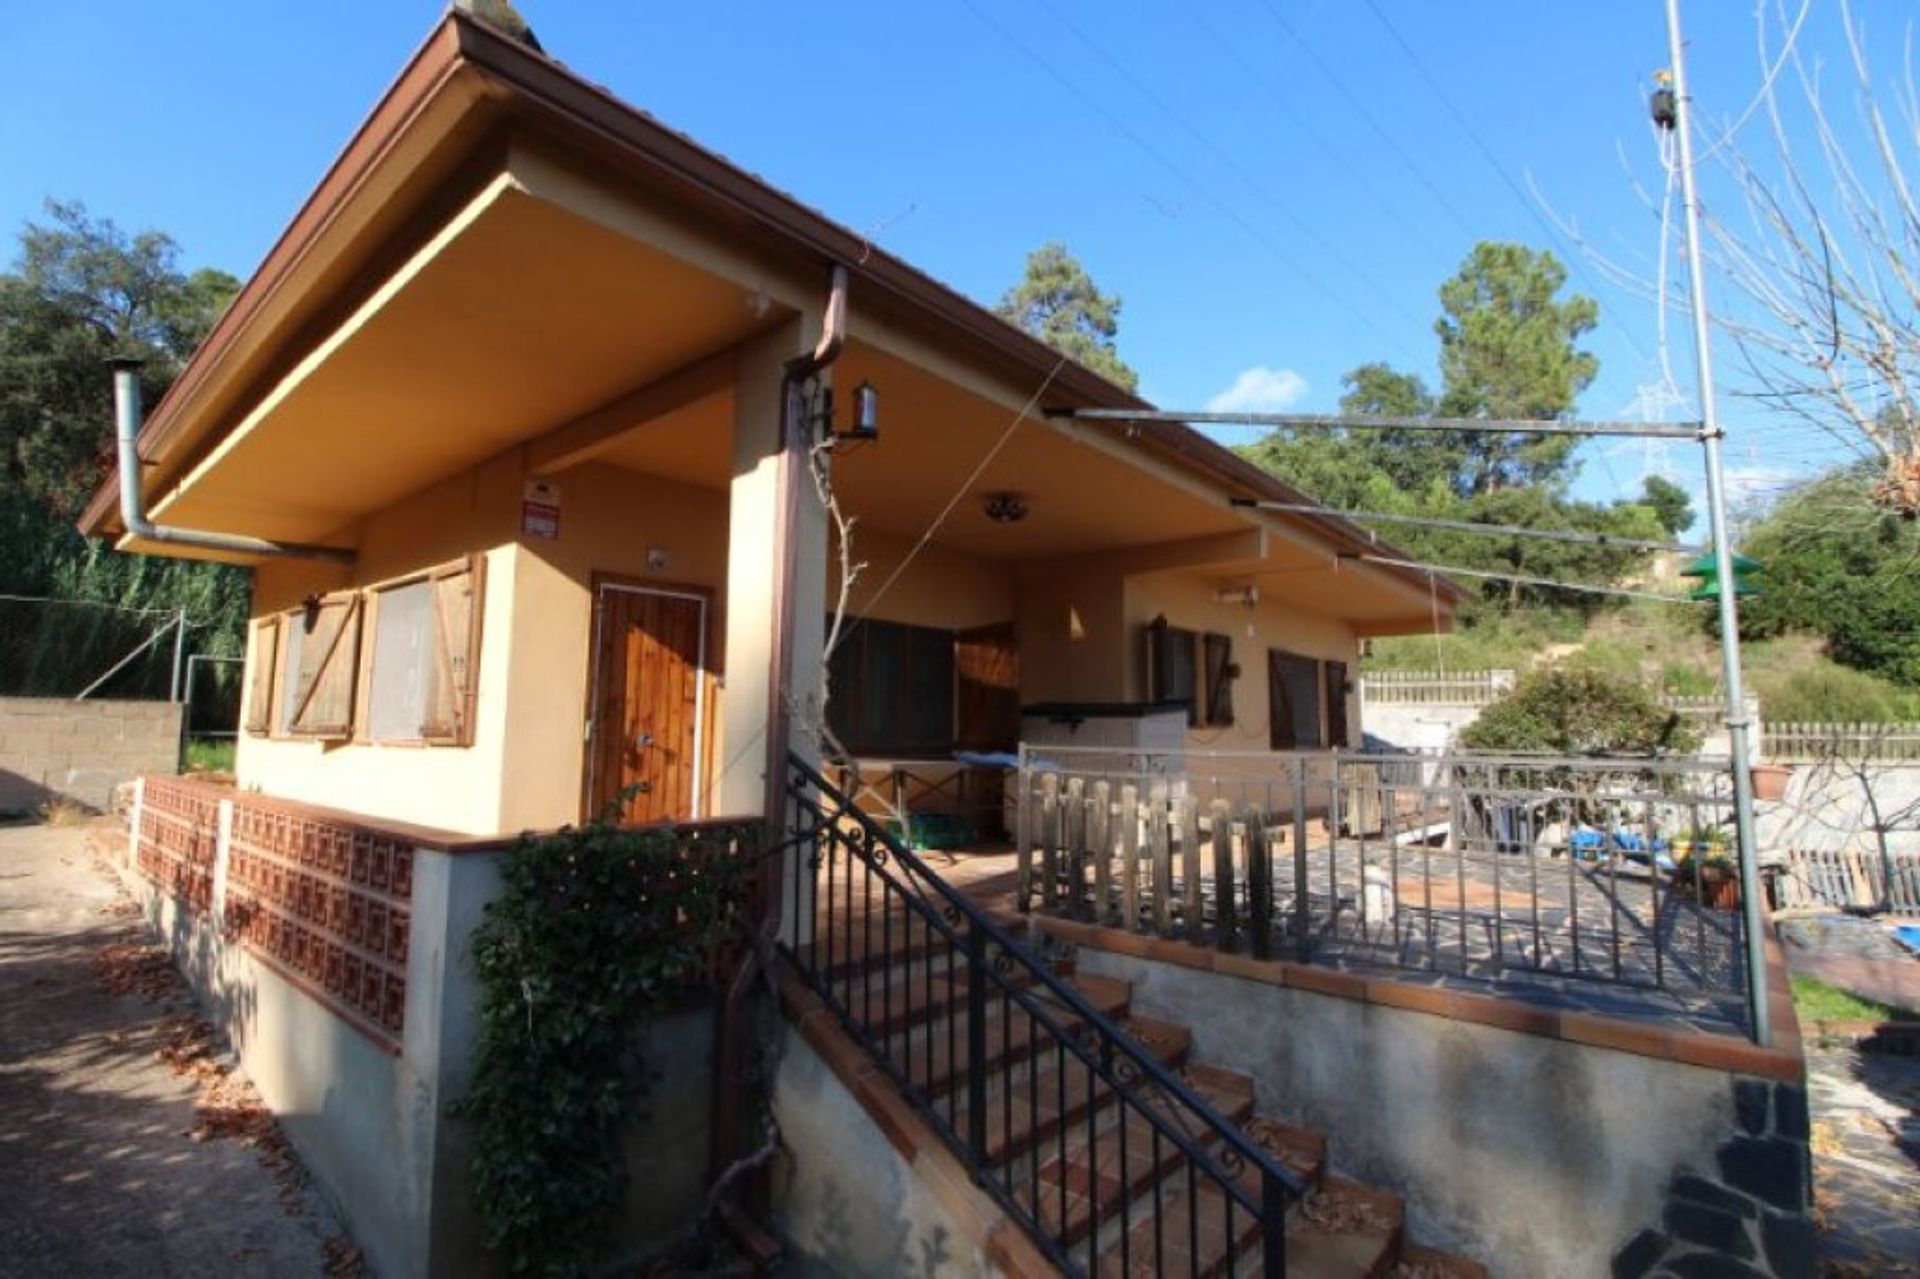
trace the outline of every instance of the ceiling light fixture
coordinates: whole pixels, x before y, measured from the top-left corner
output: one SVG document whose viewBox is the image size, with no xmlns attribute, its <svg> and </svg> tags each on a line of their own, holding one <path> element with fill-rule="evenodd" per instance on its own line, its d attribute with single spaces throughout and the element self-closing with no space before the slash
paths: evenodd
<svg viewBox="0 0 1920 1279">
<path fill-rule="evenodd" d="M 985 495 L 983 499 L 983 511 L 992 522 L 1005 524 L 1018 523 L 1027 516 L 1029 508 L 1026 498 L 1020 494 L 1012 492 L 996 492 Z"/>
</svg>

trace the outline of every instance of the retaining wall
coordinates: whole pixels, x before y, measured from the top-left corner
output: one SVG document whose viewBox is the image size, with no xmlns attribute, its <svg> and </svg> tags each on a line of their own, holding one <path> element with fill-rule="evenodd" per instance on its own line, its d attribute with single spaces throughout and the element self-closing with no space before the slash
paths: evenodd
<svg viewBox="0 0 1920 1279">
<path fill-rule="evenodd" d="M 1075 959 L 1082 970 L 1129 980 L 1136 1012 L 1182 1021 L 1193 1029 L 1195 1056 L 1252 1075 L 1263 1111 L 1326 1133 L 1335 1168 L 1404 1196 L 1411 1234 L 1485 1262 L 1493 1275 L 1545 1279 L 1654 1273 L 1810 1277 L 1813 1272 L 1806 1092 L 1796 1053 L 1741 1043 L 1678 1045 L 1676 1033 L 1660 1026 L 1567 1017 L 1488 999 L 1472 1020 L 1392 1005 L 1388 983 L 1309 971 L 1296 986 L 1270 975 L 1255 978 L 1092 947 L 1082 932 Z M 1445 992 L 1409 986 L 1406 1005 L 1452 998 Z M 1715 1067 L 1674 1057 L 1697 1048 L 1696 1059 L 1727 1062 Z M 1357 989 L 1338 995 L 1341 977 Z"/>
<path fill-rule="evenodd" d="M 169 702 L 0 697 L 0 813 L 32 810 L 61 796 L 101 811 L 110 807 L 113 788 L 147 772 L 174 773 L 179 759 L 182 705 Z"/>
</svg>

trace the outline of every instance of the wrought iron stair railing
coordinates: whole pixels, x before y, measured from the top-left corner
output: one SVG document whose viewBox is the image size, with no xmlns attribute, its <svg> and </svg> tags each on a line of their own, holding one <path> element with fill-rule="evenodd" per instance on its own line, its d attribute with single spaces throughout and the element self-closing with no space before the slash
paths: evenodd
<svg viewBox="0 0 1920 1279">
<path fill-rule="evenodd" d="M 1302 1180 L 1198 1094 L 1179 1074 L 973 901 L 955 889 L 802 759 L 789 756 L 787 782 L 792 860 L 784 949 L 799 973 L 996 1201 L 1064 1272 L 1180 1275 L 1285 1274 L 1288 1211 L 1304 1192 Z"/>
</svg>

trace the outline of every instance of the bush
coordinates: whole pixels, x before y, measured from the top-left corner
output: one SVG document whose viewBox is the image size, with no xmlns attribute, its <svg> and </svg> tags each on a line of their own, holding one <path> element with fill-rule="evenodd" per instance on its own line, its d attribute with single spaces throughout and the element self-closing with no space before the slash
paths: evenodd
<svg viewBox="0 0 1920 1279">
<path fill-rule="evenodd" d="M 1860 722 L 1879 723 L 1920 719 L 1920 694 L 1869 674 L 1824 663 L 1799 666 L 1780 672 L 1756 673 L 1753 681 L 1765 718 L 1777 722 Z"/>
<path fill-rule="evenodd" d="M 1834 472 L 1789 495 L 1758 525 L 1743 550 L 1766 568 L 1758 580 L 1763 593 L 1742 603 L 1742 631 L 1745 638 L 1767 638 L 1798 628 L 1825 636 L 1833 660 L 1920 689 L 1920 549 L 1920 524 L 1877 510 L 1870 497 L 1871 472 L 1852 468 Z"/>
<path fill-rule="evenodd" d="M 1552 753 L 1561 755 L 1683 753 L 1697 749 L 1700 739 L 1641 682 L 1587 666 L 1540 669 L 1521 678 L 1512 690 L 1484 708 L 1477 720 L 1460 733 L 1461 744 L 1475 750 Z"/>
<path fill-rule="evenodd" d="M 635 1046 L 644 1024 L 672 998 L 699 981 L 715 948 L 748 923 L 746 889 L 758 825 L 687 832 L 669 828 L 627 829 L 598 824 L 520 840 L 505 859 L 502 889 L 474 934 L 473 957 L 481 988 L 481 1023 L 473 1086 L 456 1111 L 474 1124 L 473 1178 L 486 1241 L 514 1275 L 569 1277 L 590 1273 L 604 1263 L 627 1184 L 622 1139 L 637 1117 L 646 1076 Z"/>
</svg>

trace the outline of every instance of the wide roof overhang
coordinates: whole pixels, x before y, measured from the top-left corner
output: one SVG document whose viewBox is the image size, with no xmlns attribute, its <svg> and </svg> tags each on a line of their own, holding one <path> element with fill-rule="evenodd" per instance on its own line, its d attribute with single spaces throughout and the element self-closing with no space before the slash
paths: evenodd
<svg viewBox="0 0 1920 1279">
<path fill-rule="evenodd" d="M 1149 407 L 958 294 L 515 41 L 456 11 L 438 24 L 141 429 L 140 450 L 159 521 L 306 543 L 326 539 L 363 514 L 680 366 L 815 302 L 831 265 L 849 269 L 859 324 L 920 334 L 924 347 L 1027 386 L 1045 383 L 1048 406 Z M 1300 501 L 1299 492 L 1189 427 L 1156 422 L 1125 433 L 1106 428 L 1102 448 L 1146 454 L 1214 494 Z M 1338 518 L 1291 516 L 1268 521 L 1336 551 L 1380 551 L 1369 534 Z M 1464 593 L 1424 574 L 1375 567 L 1366 571 L 1402 580 L 1403 594 L 1449 611 Z M 124 539 L 110 475 L 81 517 L 83 532 Z M 715 255 L 715 232 L 734 247 Z"/>
</svg>

